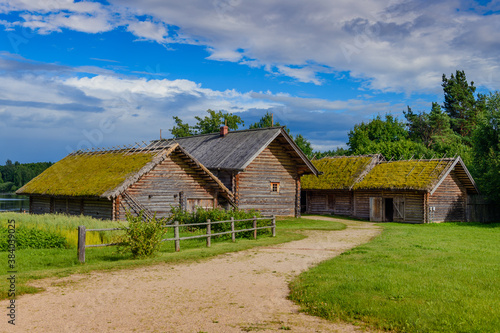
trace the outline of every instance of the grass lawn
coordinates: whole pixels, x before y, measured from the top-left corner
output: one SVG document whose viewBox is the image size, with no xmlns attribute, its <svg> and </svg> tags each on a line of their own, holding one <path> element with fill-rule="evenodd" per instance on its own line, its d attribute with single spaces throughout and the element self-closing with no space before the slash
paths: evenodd
<svg viewBox="0 0 500 333">
<path fill-rule="evenodd" d="M 104 228 L 109 226 L 111 222 L 95 220 L 84 217 L 69 217 L 61 215 L 34 215 L 11 213 L 0 213 L 0 224 L 5 224 L 8 219 L 15 219 L 18 226 L 28 225 L 47 230 L 57 231 L 69 238 L 71 248 L 65 249 L 17 249 L 15 253 L 16 257 L 16 295 L 40 291 L 28 285 L 28 281 L 49 277 L 61 277 L 76 273 L 84 273 L 96 270 L 105 270 L 129 268 L 155 264 L 199 260 L 224 253 L 244 250 L 259 246 L 268 246 L 300 239 L 306 237 L 297 231 L 308 229 L 335 230 L 341 230 L 345 228 L 343 223 L 290 218 L 277 220 L 277 237 L 271 237 L 268 230 L 265 234 L 259 235 L 257 240 L 249 239 L 237 239 L 234 244 L 229 240 L 222 240 L 212 239 L 212 246 L 207 249 L 205 239 L 181 241 L 181 252 L 175 252 L 173 242 L 164 242 L 160 251 L 156 256 L 146 259 L 132 259 L 130 253 L 121 254 L 117 252 L 117 247 L 91 248 L 86 248 L 86 264 L 78 263 L 77 250 L 74 244 L 74 235 L 66 232 L 65 221 L 73 230 L 79 225 L 84 225 L 88 228 Z M 0 299 L 7 298 L 8 283 L 7 278 L 8 264 L 7 266 L 8 252 L 0 252 L 0 278 Z M 112 239 L 112 235 L 95 238 Z M 188 234 L 184 232 L 181 236 Z"/>
<path fill-rule="evenodd" d="M 305 312 L 332 320 L 343 320 L 355 323 L 365 323 L 376 328 L 401 332 L 500 332 L 500 224 L 451 223 L 420 225 L 384 224 L 383 234 L 369 243 L 358 247 L 303 273 L 291 283 L 291 299 L 299 303 Z"/>
</svg>

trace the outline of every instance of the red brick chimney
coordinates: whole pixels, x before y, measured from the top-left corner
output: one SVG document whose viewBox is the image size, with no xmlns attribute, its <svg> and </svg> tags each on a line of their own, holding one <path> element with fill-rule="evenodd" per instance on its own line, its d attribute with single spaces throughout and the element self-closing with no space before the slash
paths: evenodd
<svg viewBox="0 0 500 333">
<path fill-rule="evenodd" d="M 221 137 L 225 137 L 229 130 L 228 126 L 224 125 L 225 126 L 221 126 L 220 129 L 220 135 Z"/>
</svg>

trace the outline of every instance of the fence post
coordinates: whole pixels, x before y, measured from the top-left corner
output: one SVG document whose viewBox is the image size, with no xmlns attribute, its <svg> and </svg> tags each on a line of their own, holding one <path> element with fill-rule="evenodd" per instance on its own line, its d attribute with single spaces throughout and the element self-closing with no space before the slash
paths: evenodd
<svg viewBox="0 0 500 333">
<path fill-rule="evenodd" d="M 85 254 L 86 234 L 86 227 L 84 226 L 79 226 L 78 229 L 78 258 L 81 263 L 85 263 Z"/>
<path fill-rule="evenodd" d="M 257 239 L 257 221 L 256 216 L 253 216 L 253 221 L 254 235 L 254 239 Z"/>
<path fill-rule="evenodd" d="M 235 228 L 234 217 L 231 217 L 231 234 L 232 242 L 235 242 Z"/>
<path fill-rule="evenodd" d="M 276 219 L 274 214 L 272 217 L 272 237 L 275 237 L 276 235 Z"/>
<path fill-rule="evenodd" d="M 209 247 L 211 246 L 211 222 L 209 218 L 207 221 L 207 235 L 206 246 Z"/>
<path fill-rule="evenodd" d="M 180 247 L 179 232 L 179 221 L 174 221 L 174 235 L 175 251 L 178 252 L 180 251 Z"/>
</svg>

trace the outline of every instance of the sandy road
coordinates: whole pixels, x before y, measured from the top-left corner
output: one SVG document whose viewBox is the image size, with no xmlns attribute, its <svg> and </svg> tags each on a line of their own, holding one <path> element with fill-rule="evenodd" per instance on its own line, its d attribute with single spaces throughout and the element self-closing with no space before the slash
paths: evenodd
<svg viewBox="0 0 500 333">
<path fill-rule="evenodd" d="M 359 327 L 343 323 L 332 323 L 319 318 L 299 313 L 299 307 L 287 299 L 289 281 L 296 275 L 319 262 L 337 255 L 355 246 L 367 242 L 380 233 L 380 229 L 371 223 L 341 220 L 349 226 L 343 231 L 307 231 L 308 238 L 272 247 L 265 247 L 227 254 L 199 262 L 184 264 L 163 264 L 142 268 L 74 275 L 65 278 L 37 281 L 37 285 L 43 285 L 47 290 L 39 294 L 21 296 L 17 301 L 17 313 L 15 330 L 4 317 L 0 323 L 0 330 L 7 332 L 240 332 L 279 332 L 289 328 L 291 332 L 358 332 Z M 0 306 L 5 309 L 8 301 L 1 301 Z"/>
</svg>

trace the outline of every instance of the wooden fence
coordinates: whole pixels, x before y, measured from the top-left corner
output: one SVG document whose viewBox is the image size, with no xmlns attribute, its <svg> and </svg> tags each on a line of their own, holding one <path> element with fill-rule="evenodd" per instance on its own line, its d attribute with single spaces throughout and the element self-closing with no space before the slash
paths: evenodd
<svg viewBox="0 0 500 333">
<path fill-rule="evenodd" d="M 230 220 L 220 221 L 212 221 L 208 220 L 204 223 L 186 224 L 180 224 L 176 220 L 173 224 L 162 226 L 165 228 L 174 228 L 174 237 L 162 239 L 161 241 L 174 241 L 175 249 L 176 252 L 180 251 L 180 241 L 201 238 L 206 238 L 206 246 L 211 247 L 211 238 L 217 236 L 228 234 L 231 234 L 232 242 L 235 242 L 236 238 L 236 233 L 242 232 L 253 231 L 253 238 L 257 240 L 257 230 L 266 229 L 271 229 L 273 238 L 276 236 L 276 222 L 275 215 L 271 217 L 263 217 L 259 218 L 255 217 L 248 219 L 235 220 L 232 217 Z M 111 231 L 124 230 L 121 228 L 93 229 L 88 229 L 84 226 L 78 226 L 78 257 L 80 262 L 85 263 L 85 249 L 91 247 L 96 247 L 115 246 L 121 243 L 98 244 L 92 245 L 86 245 L 86 232 L 99 231 Z M 192 226 L 206 226 L 206 234 L 184 237 L 180 237 L 179 229 L 182 227 L 190 227 Z M 213 225 L 222 223 L 230 223 L 231 230 L 217 233 L 212 233 L 211 228 Z M 253 221 L 253 227 L 245 229 L 235 229 L 235 223 L 240 222 L 247 222 L 249 221 Z M 257 227 L 257 220 L 270 220 L 272 224 L 260 227 Z"/>
<path fill-rule="evenodd" d="M 500 222 L 500 209 L 499 205 L 493 203 L 489 203 L 483 196 L 479 195 L 473 196 L 468 196 L 467 201 L 467 221 L 486 223 L 496 222 Z"/>
</svg>

